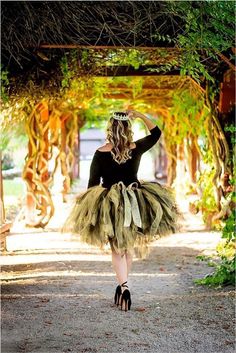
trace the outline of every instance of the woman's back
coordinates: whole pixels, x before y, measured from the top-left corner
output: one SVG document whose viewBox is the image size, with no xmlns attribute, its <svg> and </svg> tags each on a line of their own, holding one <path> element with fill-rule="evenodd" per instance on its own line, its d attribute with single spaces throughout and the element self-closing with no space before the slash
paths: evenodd
<svg viewBox="0 0 236 353">
<path fill-rule="evenodd" d="M 140 162 L 142 154 L 148 150 L 157 142 L 160 137 L 161 133 L 160 129 L 156 126 L 150 130 L 150 135 L 138 140 L 134 143 L 131 144 L 130 153 L 130 158 L 121 164 L 117 162 L 112 155 L 112 145 L 108 144 L 99 149 L 95 153 L 91 166 L 90 173 L 90 177 L 88 187 L 99 185 L 102 177 L 102 186 L 109 189 L 112 185 L 121 181 L 127 186 L 134 182 L 138 182 L 137 175 Z"/>
</svg>

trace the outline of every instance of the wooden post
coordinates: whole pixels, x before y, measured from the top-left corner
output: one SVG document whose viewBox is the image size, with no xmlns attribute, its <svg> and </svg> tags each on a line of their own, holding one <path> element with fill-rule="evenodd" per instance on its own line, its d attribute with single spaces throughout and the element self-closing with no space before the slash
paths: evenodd
<svg viewBox="0 0 236 353">
<path fill-rule="evenodd" d="M 64 178 L 63 182 L 63 186 L 62 193 L 63 202 L 66 202 L 66 195 L 68 192 L 69 188 L 68 183 L 68 178 L 69 180 L 68 174 L 66 162 L 66 138 L 67 134 L 66 127 L 66 119 L 62 119 L 61 122 L 61 156 L 60 161 L 61 173 Z"/>
<path fill-rule="evenodd" d="M 76 154 L 77 158 L 77 178 L 80 178 L 80 125 L 78 129 L 77 142 L 78 140 L 77 147 L 77 156 Z"/>
<path fill-rule="evenodd" d="M 74 161 L 72 171 L 72 180 L 78 178 L 79 178 L 79 169 L 80 165 L 79 162 L 80 150 L 79 152 L 80 144 L 80 127 L 78 127 L 77 135 L 76 136 L 73 150 L 74 148 L 73 154 L 74 152 Z"/>
<path fill-rule="evenodd" d="M 11 222 L 6 222 L 5 215 L 4 201 L 3 186 L 2 167 L 2 153 L 0 149 L 0 222 L 1 246 L 1 250 L 4 251 L 6 250 L 6 236 L 10 230 L 10 228 L 12 224 Z"/>
<path fill-rule="evenodd" d="M 235 103 L 235 73 L 234 71 L 230 69 L 224 75 L 223 81 L 220 85 L 220 91 L 219 104 L 218 108 L 220 113 L 228 113 Z"/>
<path fill-rule="evenodd" d="M 40 159 L 39 164 L 38 166 L 39 170 L 44 170 L 42 174 L 41 175 L 41 181 L 44 185 L 47 184 L 48 178 L 49 180 L 48 162 L 49 140 L 48 142 L 48 129 L 44 132 L 43 140 L 45 144 L 44 145 L 44 151 L 42 155 L 44 159 Z M 45 210 L 48 205 L 47 200 L 43 197 L 41 197 L 41 202 Z"/>
<path fill-rule="evenodd" d="M 2 153 L 0 149 L 0 222 L 1 228 L 5 221 L 5 210 L 4 206 L 3 189 L 3 185 L 2 168 Z"/>
<path fill-rule="evenodd" d="M 197 179 L 197 175 L 196 174 L 198 169 L 199 159 L 199 153 L 196 146 L 197 141 L 196 140 L 192 134 L 191 136 L 191 147 L 190 151 L 191 155 L 190 164 L 190 174 L 191 182 L 196 183 Z"/>
<path fill-rule="evenodd" d="M 26 204 L 26 211 L 25 216 L 26 220 L 26 224 L 30 225 L 35 223 L 35 214 L 36 206 L 35 201 L 29 189 L 28 185 L 27 185 Z M 32 189 L 35 189 L 35 186 L 32 181 L 33 176 L 32 171 L 26 173 L 26 178 Z M 29 158 L 32 154 L 32 147 L 30 141 L 28 143 L 28 152 Z M 30 168 L 32 166 L 32 162 L 31 164 Z"/>
<path fill-rule="evenodd" d="M 173 183 L 176 177 L 177 156 L 177 147 L 176 145 L 172 145 L 167 149 L 167 185 L 171 186 Z"/>
<path fill-rule="evenodd" d="M 177 156 L 176 177 L 178 186 L 182 189 L 185 185 L 185 166 L 184 149 L 184 141 L 182 141 L 182 143 L 177 146 Z"/>
</svg>

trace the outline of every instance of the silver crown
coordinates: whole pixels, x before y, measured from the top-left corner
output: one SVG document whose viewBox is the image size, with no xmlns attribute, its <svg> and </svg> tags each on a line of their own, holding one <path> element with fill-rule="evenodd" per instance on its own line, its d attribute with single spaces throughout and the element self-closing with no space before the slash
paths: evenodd
<svg viewBox="0 0 236 353">
<path fill-rule="evenodd" d="M 129 118 L 127 114 L 125 115 L 114 112 L 112 116 L 114 119 L 122 121 L 126 121 L 130 119 Z"/>
</svg>

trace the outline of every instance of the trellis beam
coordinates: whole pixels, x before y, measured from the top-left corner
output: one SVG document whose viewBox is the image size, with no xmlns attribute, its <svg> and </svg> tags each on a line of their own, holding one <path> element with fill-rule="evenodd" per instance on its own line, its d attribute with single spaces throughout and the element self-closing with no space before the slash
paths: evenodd
<svg viewBox="0 0 236 353">
<path fill-rule="evenodd" d="M 36 48 L 53 49 L 100 49 L 104 50 L 105 49 L 109 50 L 120 49 L 126 50 L 126 49 L 147 50 L 161 50 L 174 51 L 172 50 L 178 51 L 178 52 L 183 50 L 183 49 L 175 47 L 162 47 L 154 46 L 156 47 L 146 46 L 117 46 L 97 45 L 88 45 L 68 44 L 41 44 Z M 30 45 L 28 46 L 30 47 L 34 47 L 36 46 Z"/>
<path fill-rule="evenodd" d="M 132 68 L 134 67 L 120 66 L 116 66 L 99 68 L 99 71 L 93 72 L 93 76 L 101 77 L 105 77 L 132 76 L 177 76 L 180 74 L 180 70 L 171 70 L 167 72 L 148 71 L 148 69 L 158 69 L 158 66 L 152 66 L 141 66 L 137 69 Z"/>
</svg>

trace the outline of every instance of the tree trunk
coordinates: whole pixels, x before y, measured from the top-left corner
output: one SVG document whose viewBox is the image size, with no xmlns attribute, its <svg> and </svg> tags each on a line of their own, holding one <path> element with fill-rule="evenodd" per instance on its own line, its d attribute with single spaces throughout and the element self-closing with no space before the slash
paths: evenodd
<svg viewBox="0 0 236 353">
<path fill-rule="evenodd" d="M 78 139 L 77 152 L 77 156 L 76 154 L 77 158 L 77 178 L 80 178 L 80 151 L 81 153 L 80 148 L 81 144 L 80 143 L 80 126 L 78 129 Z"/>
<path fill-rule="evenodd" d="M 206 103 L 209 108 L 208 125 L 207 123 L 209 141 L 213 156 L 213 160 L 215 165 L 215 173 L 212 182 L 214 186 L 215 192 L 215 197 L 218 210 L 220 212 L 222 208 L 225 198 L 224 186 L 226 177 L 232 175 L 232 172 L 230 162 L 230 155 L 229 146 L 226 139 L 224 131 L 220 123 L 218 114 L 209 93 L 209 85 L 208 83 L 206 93 Z"/>
<path fill-rule="evenodd" d="M 182 144 L 177 145 L 176 151 L 177 153 L 176 173 L 176 181 L 175 183 L 177 190 L 181 190 L 184 191 L 186 186 L 185 184 L 186 174 L 185 165 L 184 146 L 184 142 L 180 143 Z"/>
<path fill-rule="evenodd" d="M 25 180 L 27 181 L 27 185 L 26 204 L 26 210 L 25 215 L 26 223 L 27 225 L 36 223 L 35 222 L 36 210 L 36 204 L 35 199 L 33 195 L 32 190 L 34 190 L 34 185 L 32 180 L 33 178 L 32 167 L 33 169 L 33 163 L 29 163 L 31 164 L 27 166 L 29 168 L 29 172 L 28 170 L 25 175 Z M 32 146 L 30 140 L 28 143 L 28 159 L 30 159 L 32 155 Z"/>
<path fill-rule="evenodd" d="M 80 127 L 78 127 L 78 131 L 75 139 L 74 148 L 74 162 L 72 168 L 71 179 L 74 180 L 74 179 L 79 178 L 79 157 L 80 153 L 79 149 L 80 145 Z"/>
<path fill-rule="evenodd" d="M 62 119 L 61 124 L 61 140 L 60 153 L 60 157 L 61 173 L 64 178 L 63 183 L 63 187 L 62 192 L 63 202 L 66 202 L 66 194 L 68 193 L 70 186 L 70 178 L 68 174 L 68 169 L 66 161 L 66 153 L 67 153 L 66 149 L 67 145 L 66 140 L 67 138 L 66 121 L 65 119 Z"/>
<path fill-rule="evenodd" d="M 3 186 L 2 169 L 2 153 L 0 150 L 0 224 L 1 228 L 2 226 L 5 222 L 5 210 L 4 205 L 3 190 Z"/>
<path fill-rule="evenodd" d="M 196 184 L 197 180 L 197 171 L 199 170 L 200 166 L 200 157 L 199 152 L 197 146 L 197 137 L 191 134 L 189 138 L 188 136 L 187 142 L 187 146 L 188 156 L 187 161 L 188 159 L 188 164 L 190 180 L 192 184 Z"/>
<path fill-rule="evenodd" d="M 177 158 L 177 147 L 176 145 L 172 145 L 167 148 L 166 147 L 167 155 L 167 185 L 170 186 L 171 186 L 176 178 L 176 174 Z"/>
</svg>

